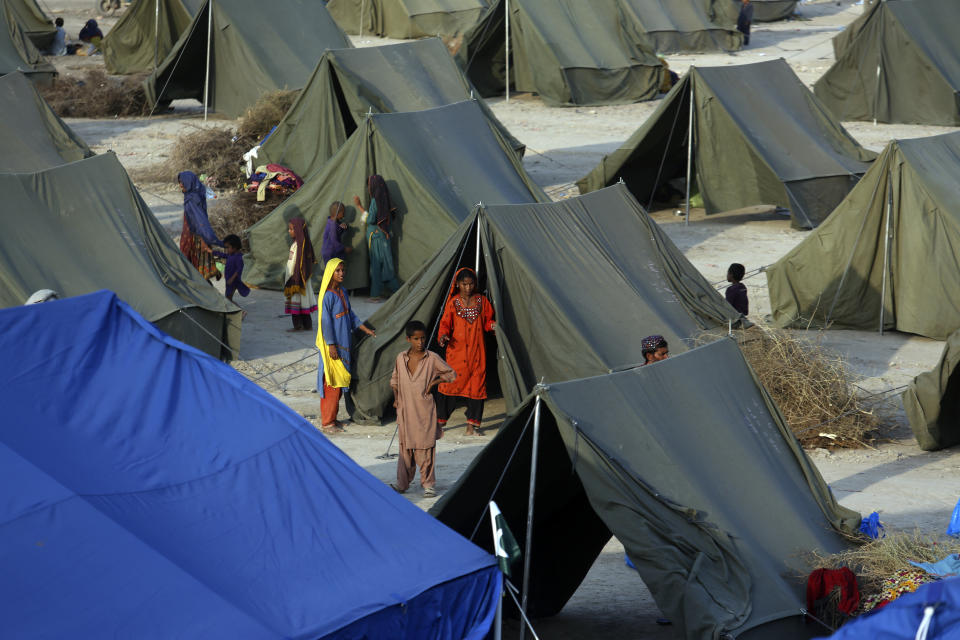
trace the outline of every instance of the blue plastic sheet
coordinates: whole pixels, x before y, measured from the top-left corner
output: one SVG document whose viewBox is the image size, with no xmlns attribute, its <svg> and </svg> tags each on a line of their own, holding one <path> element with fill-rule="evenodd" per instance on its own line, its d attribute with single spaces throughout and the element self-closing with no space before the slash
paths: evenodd
<svg viewBox="0 0 960 640">
<path fill-rule="evenodd" d="M 954 509 L 945 534 L 956 537 L 960 536 L 960 499 Z"/>
</svg>

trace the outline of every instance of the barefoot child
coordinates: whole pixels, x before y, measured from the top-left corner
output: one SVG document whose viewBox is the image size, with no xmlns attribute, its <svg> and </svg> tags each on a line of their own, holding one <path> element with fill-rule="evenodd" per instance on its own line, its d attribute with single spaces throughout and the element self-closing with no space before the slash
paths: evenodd
<svg viewBox="0 0 960 640">
<path fill-rule="evenodd" d="M 493 306 L 486 297 L 476 292 L 477 279 L 474 271 L 468 267 L 459 270 L 439 324 L 438 343 L 446 348 L 445 359 L 457 373 L 456 382 L 440 385 L 437 401 L 438 420 L 441 426 L 445 425 L 459 399 L 466 400 L 467 436 L 479 435 L 476 430 L 481 426 L 484 401 L 486 397 L 486 362 L 485 333 L 495 329 Z"/>
<path fill-rule="evenodd" d="M 224 272 L 224 277 L 226 278 L 225 289 L 226 298 L 232 302 L 234 293 L 239 292 L 241 296 L 246 297 L 251 291 L 242 281 L 242 275 L 244 264 L 241 250 L 242 246 L 240 238 L 233 233 L 224 238 L 223 242 L 226 252 L 212 251 L 214 256 L 226 260 Z"/>
<path fill-rule="evenodd" d="M 435 497 L 435 452 L 436 440 L 442 437 L 443 433 L 437 421 L 435 404 L 431 391 L 439 382 L 452 382 L 456 377 L 454 370 L 438 355 L 426 349 L 427 343 L 426 327 L 422 322 L 412 321 L 406 325 L 407 341 L 410 345 L 409 349 L 398 354 L 390 384 L 394 392 L 394 406 L 397 410 L 400 453 L 398 459 L 396 484 L 390 485 L 400 493 L 405 492 L 413 479 L 418 466 L 425 497 Z"/>
<path fill-rule="evenodd" d="M 345 214 L 345 208 L 342 202 L 336 201 L 330 206 L 328 219 L 325 226 L 322 242 L 321 253 L 322 260 L 325 265 L 332 258 L 346 259 L 347 254 L 352 253 L 352 247 L 342 244 L 342 237 L 348 226 L 343 221 Z"/>
<path fill-rule="evenodd" d="M 288 234 L 293 241 L 290 247 L 285 273 L 284 295 L 286 300 L 284 312 L 292 318 L 293 328 L 286 331 L 312 330 L 311 313 L 317 311 L 317 302 L 312 288 L 311 279 L 316 261 L 312 245 L 304 219 L 297 217 L 290 220 L 288 224 Z"/>
</svg>

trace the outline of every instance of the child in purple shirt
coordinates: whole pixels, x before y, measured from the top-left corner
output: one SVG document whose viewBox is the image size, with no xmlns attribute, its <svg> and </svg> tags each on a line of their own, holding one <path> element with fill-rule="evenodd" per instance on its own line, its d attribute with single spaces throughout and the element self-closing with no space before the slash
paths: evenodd
<svg viewBox="0 0 960 640">
<path fill-rule="evenodd" d="M 346 246 L 342 243 L 342 236 L 347 227 L 343 220 L 345 213 L 345 208 L 342 202 L 336 201 L 330 206 L 328 219 L 325 227 L 322 241 L 321 256 L 325 264 L 328 261 L 333 258 L 345 259 L 347 254 L 352 253 L 352 247 Z"/>
<path fill-rule="evenodd" d="M 232 302 L 234 293 L 239 292 L 241 296 L 245 297 L 249 294 L 250 290 L 241 280 L 244 265 L 241 250 L 241 239 L 236 235 L 232 234 L 225 237 L 223 241 L 226 252 L 212 251 L 214 256 L 226 259 L 224 273 L 226 280 L 226 298 Z"/>
</svg>

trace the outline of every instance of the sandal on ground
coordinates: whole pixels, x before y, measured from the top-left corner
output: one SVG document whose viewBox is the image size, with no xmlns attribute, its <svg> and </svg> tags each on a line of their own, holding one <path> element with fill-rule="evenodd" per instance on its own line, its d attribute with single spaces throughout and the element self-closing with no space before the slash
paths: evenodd
<svg viewBox="0 0 960 640">
<path fill-rule="evenodd" d="M 432 497 L 436 497 L 437 493 L 434 487 L 425 487 L 423 490 L 423 495 L 428 498 Z"/>
<path fill-rule="evenodd" d="M 393 483 L 390 483 L 389 486 L 396 492 L 401 494 L 405 493 L 406 489 L 401 489 Z"/>
<path fill-rule="evenodd" d="M 332 434 L 343 433 L 343 429 L 335 424 L 321 426 L 321 431 L 326 434 Z"/>
</svg>

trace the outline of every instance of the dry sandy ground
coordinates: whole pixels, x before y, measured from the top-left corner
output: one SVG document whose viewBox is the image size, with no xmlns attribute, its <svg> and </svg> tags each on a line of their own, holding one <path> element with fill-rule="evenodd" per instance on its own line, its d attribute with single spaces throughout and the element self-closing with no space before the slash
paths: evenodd
<svg viewBox="0 0 960 640">
<path fill-rule="evenodd" d="M 878 509 L 889 528 L 942 532 L 960 492 L 960 456 L 954 451 L 923 453 L 914 445 L 897 400 L 886 409 L 891 441 L 860 451 L 812 452 L 812 456 L 843 504 L 866 513 Z M 535 96 L 520 95 L 491 101 L 492 109 L 515 136 L 528 145 L 524 165 L 533 178 L 558 198 L 577 194 L 571 183 L 588 172 L 604 155 L 619 146 L 656 107 L 656 102 L 610 107 L 550 109 Z M 622 564 L 622 545 L 612 539 L 572 601 L 558 617 L 537 623 L 543 638 L 672 638 L 670 627 L 656 626 L 657 609 L 637 575 Z M 256 290 L 240 302 L 249 313 L 244 324 L 239 368 L 309 419 L 319 414 L 319 399 L 311 392 L 316 375 L 311 336 L 288 334 L 279 293 Z M 655 213 L 656 220 L 710 281 L 722 281 L 729 262 L 740 261 L 750 269 L 774 262 L 805 237 L 805 232 L 790 229 L 787 219 L 756 208 L 754 213 L 718 215 L 706 219 L 696 211 L 688 227 L 670 211 Z M 830 39 L 860 13 L 861 7 L 843 2 L 816 0 L 800 5 L 801 19 L 754 26 L 753 47 L 735 54 L 668 56 L 672 68 L 682 74 L 690 66 L 730 65 L 784 56 L 805 83 L 811 85 L 833 61 Z M 850 331 L 834 331 L 812 336 L 842 354 L 869 390 L 876 391 L 898 387 L 935 364 L 944 343 L 914 336 Z M 197 104 L 176 104 L 175 114 L 145 119 L 69 120 L 69 124 L 98 152 L 113 150 L 128 170 L 146 167 L 164 158 L 179 133 L 197 126 L 233 126 L 231 121 L 213 119 L 204 124 Z M 504 402 L 495 399 L 487 405 L 488 436 L 467 439 L 456 419 L 439 445 L 439 481 L 441 490 L 451 485 L 495 430 L 504 413 Z M 395 425 L 380 427 L 352 427 L 332 440 L 355 460 L 386 483 L 394 476 L 395 461 L 376 458 L 386 450 Z M 849 131 L 864 145 L 879 152 L 889 139 L 927 136 L 952 129 L 939 127 L 845 123 Z M 161 221 L 175 234 L 181 209 L 174 185 L 144 184 L 142 193 Z M 95 16 L 92 0 L 47 0 L 49 12 L 65 16 L 68 32 L 75 34 L 86 19 Z M 761 318 L 770 311 L 765 279 L 761 276 L 747 280 L 754 317 Z M 97 61 L 66 58 L 56 61 L 62 70 L 85 68 Z M 415 490 L 407 498 L 425 509 L 432 503 Z M 375 309 L 363 300 L 354 301 L 361 318 Z M 382 43 L 365 39 L 360 47 Z"/>
</svg>

